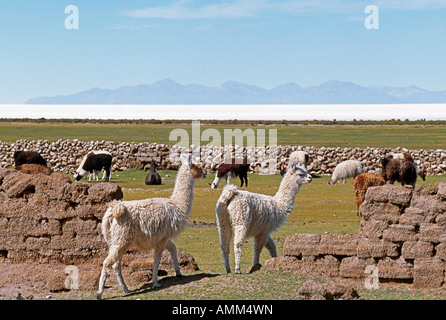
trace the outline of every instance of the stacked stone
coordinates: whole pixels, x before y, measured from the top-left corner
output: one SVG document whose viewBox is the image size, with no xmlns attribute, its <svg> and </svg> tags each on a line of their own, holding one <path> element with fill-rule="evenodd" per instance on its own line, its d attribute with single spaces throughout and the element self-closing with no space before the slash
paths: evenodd
<svg viewBox="0 0 446 320">
<path fill-rule="evenodd" d="M 414 192 L 410 189 L 394 185 L 388 185 L 370 188 L 367 192 L 365 201 L 361 206 L 362 218 L 360 232 L 356 235 L 334 234 L 296 234 L 288 237 L 284 243 L 284 257 L 267 260 L 266 267 L 275 269 L 279 268 L 288 271 L 298 271 L 333 277 L 364 279 L 371 274 L 365 271 L 368 266 L 372 266 L 377 270 L 379 279 L 389 281 L 413 283 L 414 287 L 439 287 L 445 284 L 446 252 L 446 183 L 438 183 L 430 186 L 417 188 Z"/>
<path fill-rule="evenodd" d="M 350 159 L 356 159 L 362 162 L 366 172 L 377 171 L 381 168 L 380 162 L 383 157 L 391 153 L 407 152 L 411 155 L 419 166 L 426 169 L 429 175 L 446 173 L 446 151 L 442 149 L 430 150 L 409 150 L 402 148 L 342 148 L 338 147 L 334 148 L 307 146 L 280 146 L 269 145 L 241 147 L 237 145 L 215 146 L 210 145 L 198 146 L 191 145 L 187 150 L 194 150 L 194 161 L 201 164 L 210 172 L 214 171 L 218 165 L 225 159 L 247 157 L 252 172 L 256 173 L 263 172 L 265 168 L 273 167 L 269 160 L 274 158 L 275 173 L 279 173 L 280 165 L 287 165 L 289 156 L 293 151 L 304 150 L 311 156 L 308 168 L 309 173 L 318 175 L 331 174 L 338 163 Z M 113 154 L 113 171 L 122 171 L 132 168 L 141 168 L 155 161 L 160 169 L 174 170 L 178 168 L 180 162 L 178 152 L 184 151 L 184 147 L 153 143 L 120 143 L 109 141 L 82 141 L 77 139 L 65 140 L 59 140 L 52 142 L 46 140 L 19 140 L 14 143 L 0 142 L 0 167 L 6 167 L 14 165 L 13 155 L 15 151 L 22 150 L 37 151 L 47 160 L 50 167 L 56 172 L 73 173 L 79 165 L 83 157 L 91 150 L 107 150 Z"/>
</svg>

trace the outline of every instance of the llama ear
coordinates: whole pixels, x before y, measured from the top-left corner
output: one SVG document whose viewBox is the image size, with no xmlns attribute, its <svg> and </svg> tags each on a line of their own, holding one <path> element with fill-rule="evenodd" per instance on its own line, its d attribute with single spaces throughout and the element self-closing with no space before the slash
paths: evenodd
<svg viewBox="0 0 446 320">
<path fill-rule="evenodd" d="M 289 162 L 288 171 L 294 172 L 296 171 L 296 167 L 300 165 L 297 160 L 293 159 Z"/>
<path fill-rule="evenodd" d="M 296 172 L 298 168 L 302 168 L 303 166 L 300 162 L 296 161 L 297 162 L 293 162 L 290 166 L 289 170 L 292 172 Z"/>
<path fill-rule="evenodd" d="M 180 156 L 181 163 L 182 165 L 186 164 L 190 165 L 191 163 L 191 159 L 190 154 L 186 154 L 182 153 Z"/>
</svg>

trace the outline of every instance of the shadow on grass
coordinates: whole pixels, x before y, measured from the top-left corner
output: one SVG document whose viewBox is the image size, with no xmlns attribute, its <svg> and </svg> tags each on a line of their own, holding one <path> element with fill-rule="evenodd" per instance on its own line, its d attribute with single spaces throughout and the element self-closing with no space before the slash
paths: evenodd
<svg viewBox="0 0 446 320">
<path fill-rule="evenodd" d="M 167 276 L 158 281 L 162 286 L 158 288 L 153 288 L 151 283 L 146 283 L 139 288 L 133 290 L 129 293 L 123 296 L 119 296 L 109 297 L 103 300 L 110 300 L 122 298 L 126 298 L 134 296 L 142 295 L 147 293 L 159 291 L 164 290 L 172 286 L 180 285 L 184 285 L 193 282 L 198 281 L 205 278 L 210 278 L 220 276 L 220 274 L 202 273 L 197 274 L 187 275 L 178 277 L 176 276 Z"/>
</svg>

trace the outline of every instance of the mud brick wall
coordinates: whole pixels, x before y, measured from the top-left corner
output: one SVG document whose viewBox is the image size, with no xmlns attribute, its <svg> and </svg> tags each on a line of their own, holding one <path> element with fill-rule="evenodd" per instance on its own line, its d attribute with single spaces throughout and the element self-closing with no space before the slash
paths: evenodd
<svg viewBox="0 0 446 320">
<path fill-rule="evenodd" d="M 297 234 L 287 237 L 284 246 L 284 256 L 267 260 L 265 264 L 265 268 L 280 269 L 287 271 L 297 271 L 324 276 L 361 279 L 365 279 L 371 273 L 365 273 L 366 267 L 370 265 L 377 266 L 379 280 L 410 283 L 419 288 L 434 288 L 443 286 L 446 282 L 446 183 L 439 183 L 424 187 L 420 187 L 414 190 L 395 185 L 388 185 L 370 188 L 367 192 L 365 200 L 360 209 L 363 216 L 359 233 L 355 235 L 341 234 Z"/>
<path fill-rule="evenodd" d="M 42 174 L 34 175 L 23 174 L 17 171 L 0 168 L 0 260 L 16 263 L 28 261 L 43 262 L 57 261 L 69 264 L 73 264 L 88 258 L 96 257 L 105 253 L 106 245 L 101 233 L 101 221 L 108 202 L 123 197 L 121 189 L 118 185 L 111 183 L 103 183 L 92 185 L 82 182 L 71 182 L 68 176 L 60 173 L 54 173 L 48 176 Z"/>
</svg>

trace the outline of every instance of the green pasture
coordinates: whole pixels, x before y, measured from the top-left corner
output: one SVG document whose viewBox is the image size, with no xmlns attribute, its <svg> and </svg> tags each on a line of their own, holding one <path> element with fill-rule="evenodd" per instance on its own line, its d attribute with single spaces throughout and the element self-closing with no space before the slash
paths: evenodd
<svg viewBox="0 0 446 320">
<path fill-rule="evenodd" d="M 249 129 L 253 130 L 258 138 L 260 134 L 259 130 L 265 130 L 265 135 L 268 143 L 269 130 L 277 130 L 277 144 L 282 145 L 294 145 L 336 147 L 384 147 L 388 148 L 403 147 L 410 149 L 445 149 L 446 125 L 438 124 L 366 125 L 357 126 L 353 125 L 284 125 L 275 123 L 268 125 L 250 122 L 233 124 L 226 122 L 200 124 L 200 135 L 207 129 L 216 129 L 220 133 L 222 145 L 224 141 L 223 134 L 225 129 L 233 130 L 240 129 L 242 133 Z M 19 139 L 55 141 L 59 139 L 77 139 L 85 141 L 94 141 L 99 140 L 123 142 L 154 142 L 174 145 L 178 141 L 173 137 L 169 139 L 171 132 L 175 129 L 185 129 L 191 138 L 191 122 L 159 124 L 155 123 L 107 123 L 103 124 L 91 123 L 59 122 L 30 122 L 0 121 L 0 141 L 9 142 L 14 142 Z M 202 144 L 210 142 L 203 139 Z"/>
</svg>

